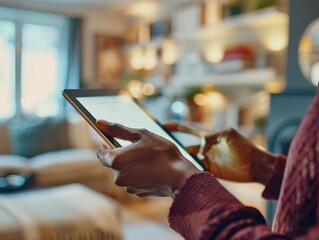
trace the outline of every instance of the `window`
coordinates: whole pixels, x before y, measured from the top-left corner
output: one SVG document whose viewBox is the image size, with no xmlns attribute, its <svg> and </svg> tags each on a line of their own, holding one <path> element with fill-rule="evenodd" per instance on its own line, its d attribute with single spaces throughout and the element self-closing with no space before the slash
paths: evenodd
<svg viewBox="0 0 319 240">
<path fill-rule="evenodd" d="M 66 73 L 68 34 L 68 19 L 64 17 L 50 14 L 5 8 L 0 8 L 0 119 L 17 116 L 32 115 L 42 117 L 59 115 L 61 108 L 60 88 L 63 88 L 66 81 Z"/>
<path fill-rule="evenodd" d="M 15 103 L 14 99 L 15 83 L 14 85 L 15 79 L 15 46 L 14 42 L 15 36 L 15 27 L 13 23 L 8 21 L 0 21 L 0 94 L 1 98 L 0 103 L 0 117 L 12 117 L 15 112 Z"/>
</svg>

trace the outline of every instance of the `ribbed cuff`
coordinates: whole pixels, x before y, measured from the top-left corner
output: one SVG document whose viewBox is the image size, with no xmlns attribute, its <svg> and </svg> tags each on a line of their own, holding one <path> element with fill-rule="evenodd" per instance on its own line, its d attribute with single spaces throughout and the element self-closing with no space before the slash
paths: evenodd
<svg viewBox="0 0 319 240">
<path fill-rule="evenodd" d="M 212 216 L 212 213 L 218 215 L 223 213 L 226 206 L 229 211 L 244 207 L 244 206 L 219 183 L 211 173 L 206 172 L 202 173 L 195 173 L 183 182 L 178 193 L 175 198 L 169 213 L 169 219 L 170 225 L 174 230 L 178 232 L 187 239 L 199 239 L 202 234 L 202 232 L 206 230 L 207 222 Z"/>
<path fill-rule="evenodd" d="M 277 200 L 279 196 L 280 191 L 284 173 L 285 168 L 286 164 L 286 157 L 281 155 L 279 155 L 274 165 L 274 168 L 268 180 L 267 181 L 265 188 L 262 194 L 262 197 L 268 200 Z"/>
</svg>

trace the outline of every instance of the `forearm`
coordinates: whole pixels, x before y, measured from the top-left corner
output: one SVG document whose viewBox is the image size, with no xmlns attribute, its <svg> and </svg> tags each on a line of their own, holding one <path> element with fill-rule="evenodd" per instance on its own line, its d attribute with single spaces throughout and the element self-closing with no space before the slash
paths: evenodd
<svg viewBox="0 0 319 240">
<path fill-rule="evenodd" d="M 225 190 L 211 174 L 207 173 L 194 174 L 184 182 L 178 194 L 174 200 L 169 216 L 170 225 L 186 239 L 249 239 L 261 239 L 266 236 L 274 236 L 277 240 L 282 238 L 277 235 L 273 234 L 265 223 L 263 216 L 254 208 L 244 206 L 238 200 Z"/>
</svg>

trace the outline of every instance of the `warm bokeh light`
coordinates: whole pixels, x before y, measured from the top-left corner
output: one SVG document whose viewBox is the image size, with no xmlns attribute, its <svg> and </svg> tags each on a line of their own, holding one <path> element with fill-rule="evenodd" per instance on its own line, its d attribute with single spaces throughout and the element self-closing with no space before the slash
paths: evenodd
<svg viewBox="0 0 319 240">
<path fill-rule="evenodd" d="M 224 49 L 222 45 L 218 44 L 210 44 L 206 46 L 205 46 L 203 54 L 206 61 L 213 63 L 217 63 L 221 61 L 223 59 L 224 55 Z"/>
<path fill-rule="evenodd" d="M 149 83 L 142 83 L 141 81 L 137 80 L 133 80 L 129 82 L 128 87 L 128 91 L 134 98 L 141 99 L 145 97 L 146 96 L 151 96 L 155 94 L 156 90 L 155 86 L 153 84 Z"/>
<path fill-rule="evenodd" d="M 143 1 L 138 1 L 131 4 L 127 7 L 126 12 L 129 15 L 131 15 L 139 17 L 146 19 L 152 19 L 157 16 L 159 9 L 158 2 L 154 1 L 149 1 L 145 0 Z"/>
<path fill-rule="evenodd" d="M 299 46 L 299 52 L 303 54 L 308 53 L 310 53 L 312 51 L 313 47 L 313 42 L 310 36 L 309 35 L 305 35 L 301 38 Z"/>
<path fill-rule="evenodd" d="M 145 50 L 144 51 L 143 47 L 135 47 L 131 50 L 130 61 L 130 66 L 135 70 L 139 70 L 143 69 L 147 70 L 151 70 L 155 67 L 157 62 L 157 58 L 156 47 L 151 45 L 145 48 Z"/>
<path fill-rule="evenodd" d="M 266 48 L 267 49 L 271 51 L 280 51 L 286 48 L 288 44 L 288 35 L 286 31 L 275 30 L 275 31 L 268 32 L 264 37 L 263 35 L 263 42 Z"/>
<path fill-rule="evenodd" d="M 285 86 L 284 82 L 281 80 L 275 80 L 267 82 L 264 85 L 265 92 L 266 91 L 270 93 L 279 93 L 283 91 Z"/>
<path fill-rule="evenodd" d="M 227 100 L 225 96 L 222 93 L 215 91 L 211 92 L 206 93 L 208 101 L 207 102 L 208 105 L 214 110 L 221 110 L 225 108 L 227 104 Z"/>
<path fill-rule="evenodd" d="M 144 60 L 144 56 L 142 47 L 136 47 L 131 50 L 130 64 L 131 66 L 134 70 L 139 70 L 143 68 Z"/>
<path fill-rule="evenodd" d="M 146 47 L 144 55 L 144 67 L 146 70 L 150 70 L 154 68 L 156 66 L 157 60 L 156 47 L 154 46 L 149 46 L 147 47 Z"/>
<path fill-rule="evenodd" d="M 143 83 L 142 89 L 142 93 L 146 96 L 151 96 L 155 94 L 155 90 L 156 90 L 154 85 L 150 83 L 145 83 L 144 85 Z"/>
<path fill-rule="evenodd" d="M 165 39 L 162 46 L 162 59 L 163 63 L 168 64 L 166 65 L 171 65 L 177 62 L 179 52 L 178 47 L 175 41 L 174 41 L 170 39 Z"/>
<path fill-rule="evenodd" d="M 139 99 L 143 98 L 144 94 L 143 96 L 143 85 L 140 81 L 136 80 L 132 80 L 128 85 L 128 90 L 133 97 Z"/>
<path fill-rule="evenodd" d="M 203 106 L 207 103 L 207 99 L 208 100 L 206 95 L 202 93 L 197 93 L 199 94 L 196 94 L 193 98 L 194 103 L 198 105 L 199 106 Z"/>
</svg>

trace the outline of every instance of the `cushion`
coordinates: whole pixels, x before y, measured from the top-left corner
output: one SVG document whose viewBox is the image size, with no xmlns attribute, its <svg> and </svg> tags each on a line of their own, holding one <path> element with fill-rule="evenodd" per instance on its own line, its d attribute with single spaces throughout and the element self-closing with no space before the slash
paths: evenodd
<svg viewBox="0 0 319 240">
<path fill-rule="evenodd" d="M 22 190 L 31 186 L 33 182 L 33 172 L 27 162 L 27 158 L 19 156 L 11 155 L 0 155 L 0 193 L 13 191 Z"/>
<path fill-rule="evenodd" d="M 41 154 L 31 159 L 30 163 L 35 174 L 35 182 L 37 186 L 46 186 L 59 185 L 69 183 L 79 182 L 84 183 L 96 179 L 100 179 L 107 178 L 112 181 L 113 176 L 109 174 L 104 166 L 101 164 L 96 155 L 96 151 L 92 150 L 84 149 L 65 149 Z"/>
<path fill-rule="evenodd" d="M 0 155 L 0 176 L 2 176 L 8 173 L 9 172 L 14 172 L 24 174 L 30 174 L 33 172 L 32 171 L 28 163 L 27 162 L 28 158 L 20 156 L 12 155 Z"/>
<path fill-rule="evenodd" d="M 141 199 L 135 195 L 129 194 L 122 188 L 115 185 L 113 181 L 114 175 L 112 170 L 103 166 L 97 158 L 95 150 L 83 149 L 66 149 L 57 151 L 45 153 L 32 158 L 29 163 L 35 174 L 34 179 L 34 186 L 39 188 L 62 185 L 72 183 L 80 183 L 95 190 L 96 191 L 101 192 L 124 203 L 131 203 L 134 201 L 140 201 Z"/>
<path fill-rule="evenodd" d="M 69 147 L 66 128 L 67 124 L 64 119 L 48 118 L 37 118 L 33 119 L 28 119 L 21 121 L 13 121 L 9 126 L 9 133 L 11 142 L 12 150 L 14 154 L 24 156 L 29 158 L 42 153 L 56 150 Z"/>
<path fill-rule="evenodd" d="M 0 239 L 10 239 L 33 240 L 39 239 L 44 240 L 50 239 L 51 240 L 65 239 L 72 240 L 84 239 L 88 240 L 92 239 L 101 239 L 118 240 L 122 239 L 122 228 L 120 210 L 119 205 L 107 197 L 83 186 L 78 184 L 73 184 L 60 187 L 20 192 L 0 195 Z"/>
</svg>

